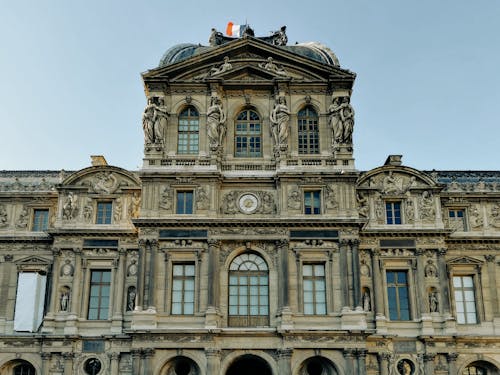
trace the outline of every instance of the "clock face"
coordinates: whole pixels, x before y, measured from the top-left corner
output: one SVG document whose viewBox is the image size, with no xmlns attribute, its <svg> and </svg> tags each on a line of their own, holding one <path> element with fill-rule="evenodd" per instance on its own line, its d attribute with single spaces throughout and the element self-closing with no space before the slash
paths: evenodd
<svg viewBox="0 0 500 375">
<path fill-rule="evenodd" d="M 242 212 L 247 214 L 252 213 L 257 209 L 258 205 L 258 199 L 255 195 L 251 194 L 243 194 L 239 199 L 239 207 Z"/>
</svg>

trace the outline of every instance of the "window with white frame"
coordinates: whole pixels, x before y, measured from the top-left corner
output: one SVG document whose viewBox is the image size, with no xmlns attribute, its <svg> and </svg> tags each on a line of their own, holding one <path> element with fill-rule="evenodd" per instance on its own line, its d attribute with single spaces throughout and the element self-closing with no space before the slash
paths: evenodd
<svg viewBox="0 0 500 375">
<path fill-rule="evenodd" d="M 325 264 L 304 264 L 302 268 L 303 282 L 303 292 L 304 314 L 307 315 L 322 315 L 326 314 L 326 293 L 325 270 Z"/>
<path fill-rule="evenodd" d="M 171 314 L 180 315 L 190 315 L 194 314 L 195 281 L 195 265 L 192 263 L 188 264 L 173 264 L 172 271 L 172 291 Z"/>
<path fill-rule="evenodd" d="M 477 324 L 477 315 L 474 282 L 474 277 L 471 275 L 457 275 L 453 277 L 453 282 L 455 306 L 457 323 L 460 324 Z"/>
</svg>

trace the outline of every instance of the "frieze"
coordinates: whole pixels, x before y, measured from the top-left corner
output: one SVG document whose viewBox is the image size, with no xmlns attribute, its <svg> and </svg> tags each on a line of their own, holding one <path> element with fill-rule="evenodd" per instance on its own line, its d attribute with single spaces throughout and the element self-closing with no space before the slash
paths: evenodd
<svg viewBox="0 0 500 375">
<path fill-rule="evenodd" d="M 211 228 L 209 232 L 211 236 L 212 235 L 243 235 L 247 236 L 252 235 L 288 235 L 288 229 L 284 228 L 259 227 L 226 227 L 224 228 Z"/>
<path fill-rule="evenodd" d="M 33 182 L 31 181 L 22 181 L 17 177 L 15 177 L 14 181 L 4 182 L 0 183 L 0 191 L 9 192 L 51 192 L 56 191 L 56 185 L 59 183 L 52 179 L 49 182 L 44 176 L 38 181 Z"/>
<path fill-rule="evenodd" d="M 389 257 L 398 256 L 414 256 L 414 250 L 406 249 L 381 249 L 380 254 L 382 256 Z"/>
</svg>

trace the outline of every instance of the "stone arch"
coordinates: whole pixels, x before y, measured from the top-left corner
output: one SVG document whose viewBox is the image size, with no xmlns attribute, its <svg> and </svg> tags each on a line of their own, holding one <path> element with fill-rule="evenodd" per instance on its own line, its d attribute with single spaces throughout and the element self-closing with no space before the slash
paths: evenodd
<svg viewBox="0 0 500 375">
<path fill-rule="evenodd" d="M 201 375 L 202 373 L 200 367 L 196 361 L 189 357 L 185 355 L 178 355 L 170 358 L 161 368 L 158 373 L 160 375 Z"/>
<path fill-rule="evenodd" d="M 308 358 L 302 362 L 296 375 L 340 375 L 339 371 L 336 366 L 331 360 L 327 358 L 322 356 L 317 355 Z"/>
<path fill-rule="evenodd" d="M 317 100 L 313 98 L 311 98 L 309 103 L 304 100 L 306 99 L 302 99 L 294 102 L 292 107 L 290 109 L 292 114 L 297 115 L 299 111 L 300 111 L 308 107 L 312 108 L 317 114 L 318 116 L 318 120 L 321 118 L 322 114 L 321 107 L 321 103 Z"/>
<path fill-rule="evenodd" d="M 189 103 L 188 103 L 184 97 L 183 99 L 174 104 L 172 104 L 172 107 L 170 113 L 175 115 L 177 118 L 181 112 L 185 109 L 189 107 L 191 107 L 195 108 L 201 119 L 202 115 L 202 114 L 206 113 L 206 106 L 198 100 L 194 98 L 193 97 Z M 200 110 L 204 108 L 204 112 Z"/>
<path fill-rule="evenodd" d="M 465 362 L 458 372 L 459 375 L 468 375 L 468 370 L 473 368 L 485 370 L 485 374 L 490 375 L 496 375 L 500 374 L 500 368 L 498 362 L 492 360 L 488 358 L 489 359 L 474 360 Z M 469 374 L 476 374 L 481 375 L 481 373 L 473 372 Z"/>
<path fill-rule="evenodd" d="M 34 372 L 31 374 L 28 371 L 27 375 L 38 375 L 41 374 L 41 365 L 38 360 L 36 362 L 34 356 L 30 355 L 26 355 L 22 354 L 23 358 L 16 358 L 12 356 L 4 361 L 0 361 L 0 375 L 14 375 L 14 369 L 19 366 L 26 366 L 26 369 L 31 368 Z"/>
<path fill-rule="evenodd" d="M 229 271 L 229 268 L 234 259 L 246 252 L 253 253 L 257 254 L 264 259 L 267 265 L 269 271 L 274 270 L 274 264 L 273 260 L 270 256 L 264 249 L 257 247 L 252 244 L 249 246 L 241 246 L 234 249 L 227 257 L 223 266 L 225 272 Z"/>
<path fill-rule="evenodd" d="M 258 351 L 237 351 L 233 352 L 225 358 L 221 365 L 221 374 L 228 375 L 251 375 L 255 374 L 264 375 L 279 375 L 277 366 L 274 359 L 271 356 L 264 352 Z"/>
<path fill-rule="evenodd" d="M 261 121 L 261 123 L 263 123 L 265 116 L 263 111 L 258 107 L 254 104 L 248 103 L 244 103 L 235 102 L 237 103 L 232 103 L 232 105 L 228 106 L 227 111 L 227 118 L 228 120 L 233 122 L 233 125 L 236 120 L 236 119 L 240 112 L 247 110 L 251 110 L 257 113 L 258 114 Z"/>
</svg>

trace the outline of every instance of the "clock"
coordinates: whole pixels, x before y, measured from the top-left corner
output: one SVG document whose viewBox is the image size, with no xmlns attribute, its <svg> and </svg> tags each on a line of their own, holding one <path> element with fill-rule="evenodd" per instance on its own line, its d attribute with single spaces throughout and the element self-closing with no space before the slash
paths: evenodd
<svg viewBox="0 0 500 375">
<path fill-rule="evenodd" d="M 257 208 L 259 203 L 258 198 L 253 194 L 248 193 L 241 195 L 238 202 L 239 202 L 239 207 L 241 211 L 242 212 L 246 214 L 250 214 L 256 211 Z"/>
</svg>

